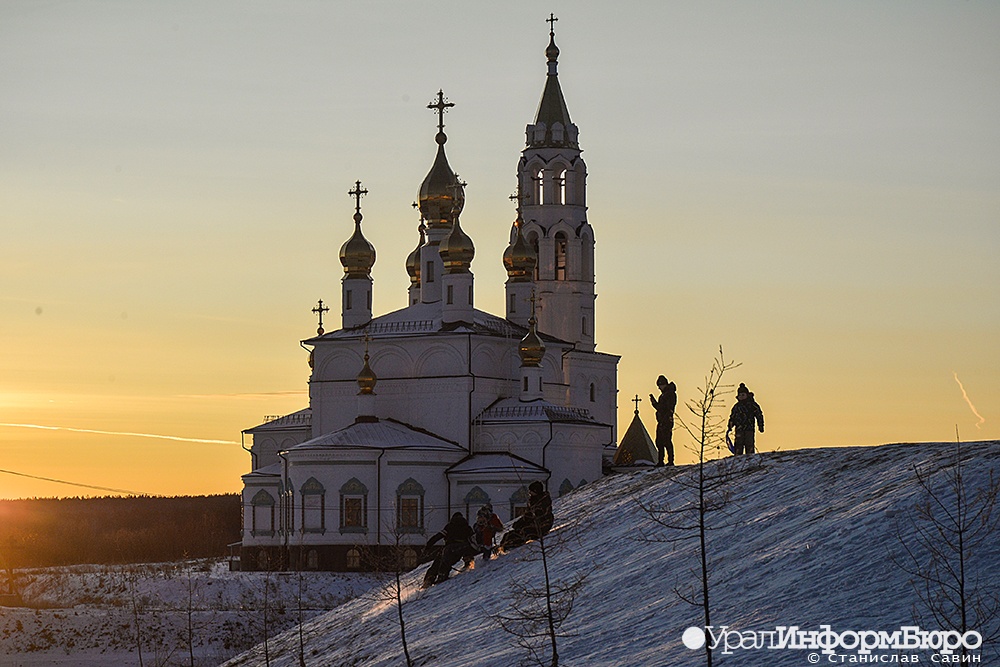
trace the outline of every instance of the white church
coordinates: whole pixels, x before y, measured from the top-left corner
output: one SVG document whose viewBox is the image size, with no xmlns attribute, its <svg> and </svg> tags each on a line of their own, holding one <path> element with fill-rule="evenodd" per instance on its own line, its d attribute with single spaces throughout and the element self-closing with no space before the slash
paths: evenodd
<svg viewBox="0 0 1000 667">
<path fill-rule="evenodd" d="M 407 308 L 374 317 L 372 268 L 377 254 L 362 232 L 361 183 L 355 184 L 354 232 L 339 251 L 343 267 L 341 328 L 301 342 L 310 349 L 309 407 L 243 431 L 252 436 L 252 471 L 242 477 L 244 517 L 241 558 L 244 570 L 292 568 L 344 571 L 370 568 L 371 556 L 400 548 L 405 566 L 416 566 L 418 550 L 458 510 L 470 518 L 488 501 L 506 525 L 524 509 L 529 482 L 542 481 L 554 498 L 601 476 L 605 455 L 616 444 L 617 355 L 595 351 L 595 240 L 586 212 L 586 168 L 557 75 L 558 47 L 550 30 L 546 81 L 534 122 L 526 126 L 526 143 L 517 165 L 518 213 L 502 258 L 507 273 L 504 315 L 495 315 L 474 308 L 473 242 L 460 225 L 465 191 L 446 159 L 443 113 L 450 105 L 441 92 L 429 107 L 438 111 L 437 155 L 419 190 L 419 243 L 404 261 L 409 278 Z"/>
</svg>

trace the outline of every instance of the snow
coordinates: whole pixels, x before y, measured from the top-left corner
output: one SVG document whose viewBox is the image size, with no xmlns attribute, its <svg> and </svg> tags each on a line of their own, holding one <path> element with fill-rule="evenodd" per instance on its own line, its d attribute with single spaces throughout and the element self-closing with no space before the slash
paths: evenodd
<svg viewBox="0 0 1000 667">
<path fill-rule="evenodd" d="M 913 607 L 918 602 L 907 576 L 889 558 L 902 552 L 897 532 L 910 541 L 908 515 L 923 494 L 914 477 L 914 466 L 933 471 L 953 464 L 954 443 L 818 449 L 767 453 L 736 460 L 729 507 L 710 516 L 708 543 L 713 624 L 741 631 L 766 631 L 794 624 L 805 630 L 895 630 L 914 623 Z M 683 505 L 694 466 L 624 472 L 581 487 L 555 502 L 556 525 L 546 540 L 551 575 L 556 581 L 587 573 L 559 644 L 561 666 L 704 665 L 704 652 L 688 650 L 680 641 L 687 628 L 702 626 L 701 610 L 682 601 L 674 590 L 697 584 L 699 573 L 697 541 L 649 542 L 640 535 L 666 540 L 679 534 L 656 526 L 639 505 Z M 137 665 L 128 606 L 129 590 L 115 571 L 90 567 L 21 573 L 26 593 L 41 609 L 0 608 L 0 667 L 47 665 Z M 419 587 L 426 565 L 404 576 L 403 607 L 411 656 L 417 665 L 513 667 L 527 657 L 514 638 L 500 629 L 494 617 L 509 610 L 512 582 L 540 586 L 542 575 L 536 544 L 528 544 L 423 591 Z M 403 665 L 396 606 L 365 575 L 306 574 L 308 618 L 302 628 L 305 664 L 311 667 Z M 167 637 L 184 629 L 188 574 L 197 578 L 202 611 L 197 612 L 198 664 L 216 664 L 236 652 L 235 640 L 260 639 L 259 612 L 237 610 L 262 589 L 262 573 L 226 573 L 224 564 L 151 567 L 137 583 Z M 294 629 L 297 574 L 271 575 L 285 604 L 278 629 L 291 629 L 267 642 L 270 666 L 298 666 L 299 634 Z M 1000 442 L 963 444 L 963 464 L 967 488 L 974 492 L 1000 476 Z M 712 656 L 718 665 L 775 667 L 807 665 L 805 650 L 749 650 Z M 969 566 L 993 592 L 1000 591 L 1000 539 L 972 555 Z M 262 645 L 227 661 L 227 667 L 266 665 Z M 175 646 L 158 654 L 169 665 L 187 664 L 187 651 Z M 709 474 L 734 461 L 708 464 Z M 352 597 L 331 612 L 318 611 Z M 145 664 L 155 664 L 151 649 Z"/>
<path fill-rule="evenodd" d="M 138 666 L 132 599 L 141 604 L 145 665 L 188 665 L 187 612 L 192 611 L 195 665 L 215 665 L 259 642 L 264 578 L 256 573 L 229 572 L 226 561 L 200 561 L 180 563 L 115 566 L 93 565 L 16 571 L 17 583 L 27 607 L 0 607 L 0 667 L 27 667 L 57 665 L 77 667 Z M 273 612 L 273 633 L 296 625 L 300 605 L 305 619 L 318 615 L 370 588 L 376 582 L 371 576 L 359 574 L 303 573 L 300 580 L 298 573 L 269 574 L 269 607 Z"/>
<path fill-rule="evenodd" d="M 837 630 L 893 631 L 916 622 L 912 610 L 918 601 L 906 575 L 889 558 L 902 552 L 897 531 L 907 540 L 912 529 L 905 519 L 922 493 L 914 477 L 914 466 L 932 471 L 952 463 L 956 445 L 941 443 L 799 450 L 760 454 L 738 460 L 729 508 L 709 518 L 718 525 L 708 536 L 713 625 L 744 631 L 767 631 L 784 624 L 817 631 L 823 623 Z M 687 628 L 702 626 L 701 610 L 681 600 L 674 590 L 696 584 L 700 575 L 696 539 L 673 543 L 643 541 L 640 533 L 667 539 L 678 534 L 655 526 L 639 506 L 683 503 L 686 492 L 682 483 L 697 471 L 690 466 L 678 469 L 662 468 L 615 475 L 575 490 L 555 503 L 556 525 L 547 540 L 552 577 L 557 580 L 589 573 L 563 630 L 573 635 L 559 640 L 560 664 L 629 667 L 636 665 L 703 664 L 705 654 L 685 648 L 680 639 Z M 418 589 L 424 566 L 405 576 L 404 606 L 410 653 L 417 665 L 507 667 L 520 664 L 527 654 L 500 628 L 494 617 L 508 609 L 512 581 L 540 585 L 542 573 L 535 545 L 527 545 L 424 591 Z M 305 623 L 305 660 L 311 666 L 365 665 L 373 667 L 403 664 L 396 607 L 366 595 Z M 1000 478 L 1000 442 L 963 444 L 964 471 L 969 490 L 984 488 L 991 472 Z M 769 667 L 807 664 L 805 650 L 750 650 L 723 655 L 719 649 L 713 656 L 718 664 Z M 1000 539 L 973 556 L 970 565 L 994 592 L 1000 591 Z M 268 642 L 270 666 L 297 666 L 298 634 L 290 633 Z M 265 665 L 259 647 L 226 663 L 227 667 Z M 709 472 L 734 463 L 710 463 Z"/>
</svg>

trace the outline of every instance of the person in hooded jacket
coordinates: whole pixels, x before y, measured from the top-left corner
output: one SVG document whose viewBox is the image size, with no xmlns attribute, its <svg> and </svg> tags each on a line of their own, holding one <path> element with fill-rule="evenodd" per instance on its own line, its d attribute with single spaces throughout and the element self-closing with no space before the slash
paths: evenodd
<svg viewBox="0 0 1000 667">
<path fill-rule="evenodd" d="M 726 436 L 728 441 L 730 431 L 735 429 L 735 436 L 733 444 L 733 455 L 755 454 L 755 425 L 759 428 L 759 432 L 764 433 L 764 417 L 761 409 L 754 399 L 754 394 L 750 392 L 744 383 L 740 383 L 737 392 L 737 402 L 733 405 L 727 428 Z"/>
<path fill-rule="evenodd" d="M 657 424 L 655 437 L 655 441 L 658 451 L 657 467 L 664 465 L 664 459 L 666 454 L 666 465 L 674 466 L 674 451 L 672 441 L 672 432 L 674 425 L 674 416 L 677 400 L 677 393 L 676 386 L 673 382 L 669 382 L 665 376 L 661 375 L 657 379 L 657 385 L 661 393 L 658 400 L 651 393 L 649 397 L 652 405 L 656 411 Z"/>
<path fill-rule="evenodd" d="M 439 541 L 444 540 L 444 547 L 442 551 L 425 574 L 424 587 L 443 581 L 447 579 L 453 565 L 470 554 L 474 555 L 478 552 L 472 544 L 473 530 L 461 512 L 455 512 L 444 528 L 430 537 L 426 545 L 429 549 Z"/>
<path fill-rule="evenodd" d="M 499 518 L 493 511 L 491 503 L 487 503 L 478 511 L 476 521 L 473 527 L 474 532 L 482 553 L 483 561 L 488 560 L 492 557 L 495 535 L 499 532 L 503 530 L 503 524 Z"/>
<path fill-rule="evenodd" d="M 501 549 L 506 550 L 520 546 L 528 541 L 542 537 L 551 530 L 554 520 L 551 497 L 540 481 L 532 481 L 528 488 L 529 492 L 528 503 L 526 510 L 514 523 L 511 530 L 504 534 L 501 544 Z"/>
</svg>

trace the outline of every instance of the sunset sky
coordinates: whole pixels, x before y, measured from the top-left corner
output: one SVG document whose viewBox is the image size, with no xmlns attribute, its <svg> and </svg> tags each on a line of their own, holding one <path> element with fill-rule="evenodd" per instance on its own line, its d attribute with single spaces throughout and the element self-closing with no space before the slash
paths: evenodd
<svg viewBox="0 0 1000 667">
<path fill-rule="evenodd" d="M 169 495 L 236 491 L 249 465 L 240 430 L 307 405 L 307 355 L 298 342 L 314 333 L 316 299 L 340 304 L 339 248 L 352 232 L 353 201 L 346 193 L 359 178 L 370 193 L 362 202 L 365 235 L 376 247 L 374 310 L 380 314 L 406 305 L 405 257 L 418 241 L 412 202 L 435 154 L 436 115 L 425 108 L 440 87 L 455 106 L 445 118 L 450 164 L 468 184 L 462 226 L 474 241 L 477 307 L 502 314 L 505 276 L 501 260 L 511 222 L 515 167 L 544 84 L 548 12 L 555 12 L 560 81 L 587 160 L 589 219 L 596 233 L 598 350 L 619 354 L 619 427 L 625 431 L 637 393 L 646 427 L 655 426 L 647 397 L 661 372 L 678 384 L 681 403 L 692 399 L 720 346 L 742 366 L 728 379 L 749 384 L 766 414 L 761 450 L 951 440 L 1000 439 L 1000 2 L 564 2 L 351 2 L 327 1 L 132 2 L 3 0 L 0 11 L 0 498 L 104 494 L 107 489 Z M 679 433 L 680 464 L 694 460 Z M 25 475 L 100 487 L 70 486 Z"/>
</svg>

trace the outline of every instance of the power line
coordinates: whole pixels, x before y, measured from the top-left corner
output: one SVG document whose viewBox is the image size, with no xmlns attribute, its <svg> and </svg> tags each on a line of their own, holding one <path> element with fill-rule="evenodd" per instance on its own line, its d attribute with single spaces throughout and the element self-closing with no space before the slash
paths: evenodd
<svg viewBox="0 0 1000 667">
<path fill-rule="evenodd" d="M 133 491 L 80 483 L 40 476 L 14 471 L 4 469 L 0 469 L 0 473 L 8 474 L 33 479 L 68 485 L 78 487 L 137 496 L 146 495 L 141 493 Z"/>
</svg>

